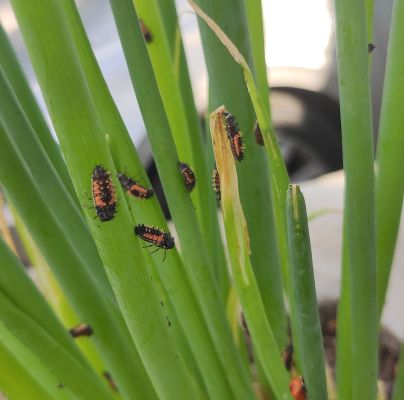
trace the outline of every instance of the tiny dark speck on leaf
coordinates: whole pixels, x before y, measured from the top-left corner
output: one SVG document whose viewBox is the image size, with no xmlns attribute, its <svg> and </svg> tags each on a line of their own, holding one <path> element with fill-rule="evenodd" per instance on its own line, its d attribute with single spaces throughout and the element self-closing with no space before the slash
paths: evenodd
<svg viewBox="0 0 404 400">
<path fill-rule="evenodd" d="M 118 388 L 115 382 L 112 377 L 111 373 L 107 371 L 104 371 L 103 374 L 104 377 L 107 381 L 110 387 L 114 392 L 118 392 Z"/>
</svg>

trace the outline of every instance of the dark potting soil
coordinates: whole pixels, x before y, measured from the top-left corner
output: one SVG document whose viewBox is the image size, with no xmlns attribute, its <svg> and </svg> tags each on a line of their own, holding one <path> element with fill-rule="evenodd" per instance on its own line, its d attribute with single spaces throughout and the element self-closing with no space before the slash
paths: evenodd
<svg viewBox="0 0 404 400">
<path fill-rule="evenodd" d="M 379 370 L 378 379 L 383 382 L 387 395 L 387 399 L 391 398 L 399 356 L 400 342 L 388 329 L 382 328 L 379 335 Z M 336 345 L 337 325 L 336 321 L 337 303 L 333 301 L 324 302 L 319 306 L 320 319 L 323 336 L 325 353 L 326 358 L 331 368 L 335 378 Z"/>
</svg>

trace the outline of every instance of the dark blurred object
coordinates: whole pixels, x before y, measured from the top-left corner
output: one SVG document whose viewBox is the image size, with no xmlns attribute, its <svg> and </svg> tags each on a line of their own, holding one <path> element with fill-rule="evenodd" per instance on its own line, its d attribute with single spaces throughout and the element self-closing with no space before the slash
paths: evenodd
<svg viewBox="0 0 404 400">
<path fill-rule="evenodd" d="M 70 333 L 73 338 L 77 338 L 79 337 L 86 336 L 88 337 L 92 335 L 93 334 L 93 330 L 90 325 L 84 324 L 82 323 L 74 327 L 69 330 Z"/>
<path fill-rule="evenodd" d="M 376 47 L 373 43 L 369 43 L 368 46 L 368 52 L 369 54 L 373 52 L 373 51 Z"/>
<path fill-rule="evenodd" d="M 290 177 L 293 182 L 298 182 L 318 176 L 342 168 L 342 148 L 340 127 L 339 108 L 337 104 L 327 97 L 314 96 L 306 90 L 289 88 L 273 88 L 271 94 L 272 117 L 281 148 Z"/>
<path fill-rule="evenodd" d="M 146 42 L 146 43 L 150 43 L 153 41 L 153 37 L 150 31 L 147 26 L 146 26 L 142 20 L 139 20 L 140 27 L 144 38 Z"/>
</svg>

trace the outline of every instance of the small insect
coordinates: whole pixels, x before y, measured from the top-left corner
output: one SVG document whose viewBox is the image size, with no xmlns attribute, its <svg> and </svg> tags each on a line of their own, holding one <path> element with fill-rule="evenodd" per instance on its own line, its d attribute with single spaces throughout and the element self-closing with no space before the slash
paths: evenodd
<svg viewBox="0 0 404 400">
<path fill-rule="evenodd" d="M 189 166 L 188 164 L 182 162 L 178 162 L 178 166 L 181 173 L 183 177 L 185 185 L 187 191 L 190 192 L 194 189 L 196 182 L 196 178 L 192 170 Z"/>
<path fill-rule="evenodd" d="M 93 333 L 93 331 L 90 325 L 84 324 L 83 323 L 74 327 L 69 330 L 70 333 L 73 338 L 77 338 L 83 336 L 91 336 Z"/>
<path fill-rule="evenodd" d="M 110 172 L 105 169 L 100 165 L 98 165 L 93 169 L 92 180 L 92 195 L 94 206 L 96 210 L 96 214 L 102 222 L 105 222 L 113 219 L 115 215 L 117 206 L 115 188 L 112 182 Z"/>
<path fill-rule="evenodd" d="M 253 131 L 255 135 L 255 139 L 257 144 L 261 146 L 264 146 L 264 142 L 262 134 L 259 125 L 257 120 L 254 126 Z"/>
<path fill-rule="evenodd" d="M 289 344 L 282 353 L 282 359 L 287 370 L 290 371 L 293 365 L 293 345 L 291 344 Z"/>
<path fill-rule="evenodd" d="M 112 377 L 111 373 L 107 371 L 104 371 L 103 374 L 104 377 L 107 381 L 110 387 L 114 392 L 118 392 L 118 388 L 115 382 Z"/>
<path fill-rule="evenodd" d="M 376 47 L 373 43 L 369 43 L 368 46 L 368 52 L 369 54 L 373 52 L 373 51 Z"/>
<path fill-rule="evenodd" d="M 140 18 L 139 22 L 141 30 L 142 33 L 146 43 L 150 43 L 153 41 L 153 37 L 149 29 L 148 28 Z"/>
<path fill-rule="evenodd" d="M 149 189 L 141 185 L 129 177 L 124 174 L 123 174 L 118 173 L 117 176 L 119 180 L 121 185 L 127 192 L 129 194 L 140 199 L 148 199 L 153 196 L 154 192 L 152 189 Z"/>
<path fill-rule="evenodd" d="M 174 248 L 174 239 L 169 233 L 164 231 L 159 228 L 142 224 L 138 224 L 140 225 L 136 225 L 134 231 L 136 235 L 145 241 L 152 244 L 146 247 L 156 246 L 158 248 L 150 254 L 152 254 L 160 249 L 165 249 L 165 254 L 163 260 L 164 261 L 166 257 L 166 250 Z"/>
<path fill-rule="evenodd" d="M 245 334 L 249 337 L 251 336 L 248 327 L 247 322 L 245 318 L 245 316 L 243 312 L 241 312 L 240 315 L 240 323 L 241 327 Z"/>
<path fill-rule="evenodd" d="M 213 169 L 212 178 L 212 187 L 214 191 L 216 196 L 217 203 L 220 207 L 221 201 L 221 196 L 220 181 L 220 177 L 217 168 L 215 168 Z"/>
<path fill-rule="evenodd" d="M 295 400 L 306 400 L 307 398 L 307 391 L 304 380 L 302 376 L 294 376 L 290 381 L 289 386 L 291 394 Z"/>
<path fill-rule="evenodd" d="M 226 126 L 227 136 L 230 142 L 231 150 L 236 161 L 241 162 L 244 156 L 245 148 L 242 138 L 242 135 L 237 125 L 237 123 L 233 115 L 226 111 L 223 114 L 226 122 Z"/>
</svg>

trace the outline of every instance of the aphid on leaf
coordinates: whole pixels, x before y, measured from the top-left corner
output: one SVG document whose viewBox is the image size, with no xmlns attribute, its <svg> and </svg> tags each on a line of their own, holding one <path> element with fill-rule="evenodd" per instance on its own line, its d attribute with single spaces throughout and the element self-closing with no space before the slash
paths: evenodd
<svg viewBox="0 0 404 400">
<path fill-rule="evenodd" d="M 152 254 L 160 249 L 164 249 L 165 253 L 163 261 L 165 260 L 166 256 L 166 250 L 174 248 L 174 238 L 169 234 L 171 233 L 166 232 L 159 228 L 142 224 L 138 224 L 140 225 L 136 225 L 134 230 L 135 234 L 143 240 L 152 244 L 146 247 L 154 246 L 158 248 L 150 254 Z"/>
<path fill-rule="evenodd" d="M 307 398 L 307 391 L 304 380 L 302 376 L 294 376 L 290 381 L 289 386 L 291 394 L 294 399 L 295 400 L 306 400 Z"/>
<path fill-rule="evenodd" d="M 368 46 L 368 52 L 369 54 L 373 52 L 373 51 L 376 47 L 373 43 L 369 43 Z"/>
<path fill-rule="evenodd" d="M 240 315 L 240 324 L 242 329 L 245 334 L 249 337 L 251 336 L 248 327 L 247 322 L 246 320 L 243 312 L 241 312 Z"/>
<path fill-rule="evenodd" d="M 127 191 L 127 193 L 137 198 L 142 199 L 148 199 L 153 196 L 154 192 L 152 189 L 149 189 L 141 185 L 129 177 L 124 174 L 123 174 L 118 173 L 117 176 L 119 180 L 122 187 L 123 188 Z"/>
<path fill-rule="evenodd" d="M 194 189 L 196 182 L 196 178 L 192 170 L 189 166 L 188 164 L 182 162 L 178 162 L 178 166 L 181 173 L 183 177 L 185 185 L 187 191 L 190 192 Z"/>
<path fill-rule="evenodd" d="M 117 206 L 116 195 L 115 188 L 112 181 L 110 172 L 105 169 L 100 165 L 97 165 L 93 170 L 92 179 L 92 197 L 97 216 L 103 222 L 109 221 L 113 219 L 115 215 Z"/>
<path fill-rule="evenodd" d="M 141 30 L 142 33 L 146 43 L 150 43 L 153 41 L 153 37 L 149 29 L 148 28 L 140 18 L 139 22 Z"/>
<path fill-rule="evenodd" d="M 84 324 L 83 323 L 74 327 L 69 330 L 70 333 L 73 338 L 76 338 L 84 336 L 91 336 L 93 333 L 93 331 L 90 325 Z"/>
<path fill-rule="evenodd" d="M 114 392 L 118 392 L 118 388 L 115 382 L 112 377 L 111 373 L 107 371 L 104 371 L 103 374 L 104 377 L 107 381 L 110 387 Z"/>
<path fill-rule="evenodd" d="M 221 201 L 221 196 L 220 181 L 220 177 L 217 168 L 215 168 L 213 169 L 212 178 L 212 187 L 215 193 L 217 202 L 220 207 Z"/>
<path fill-rule="evenodd" d="M 255 139 L 257 144 L 261 146 L 264 146 L 264 142 L 262 134 L 259 125 L 257 120 L 254 126 L 253 131 L 255 135 Z"/>
<path fill-rule="evenodd" d="M 242 136 L 237 124 L 233 115 L 226 111 L 222 113 L 225 119 L 226 126 L 227 136 L 230 142 L 231 150 L 236 161 L 241 162 L 244 156 L 245 148 L 243 143 Z"/>
</svg>

